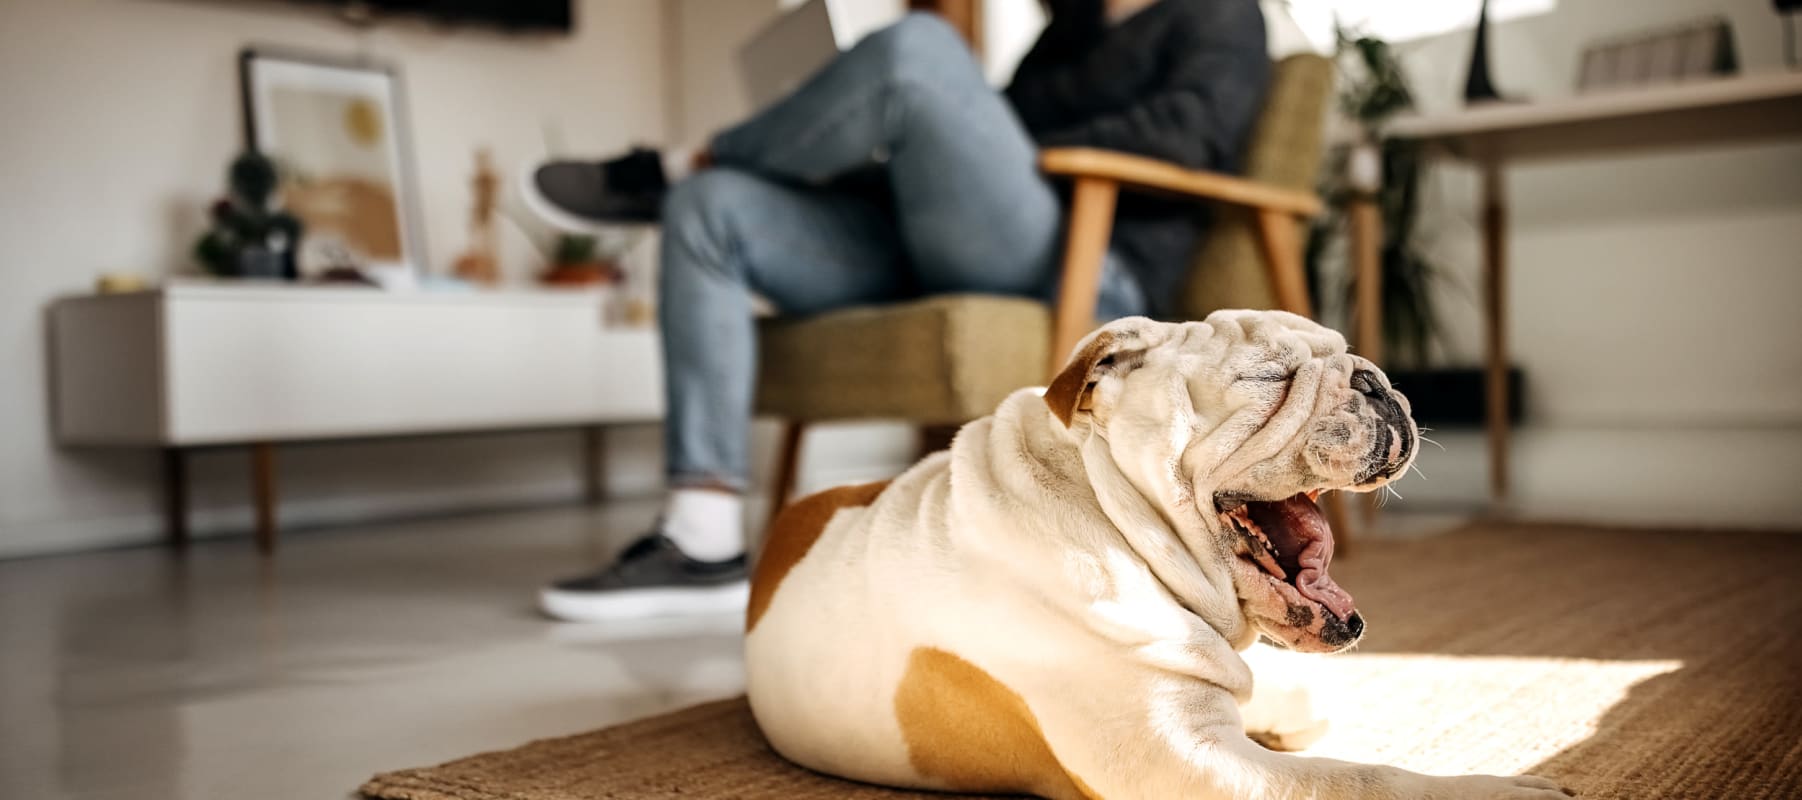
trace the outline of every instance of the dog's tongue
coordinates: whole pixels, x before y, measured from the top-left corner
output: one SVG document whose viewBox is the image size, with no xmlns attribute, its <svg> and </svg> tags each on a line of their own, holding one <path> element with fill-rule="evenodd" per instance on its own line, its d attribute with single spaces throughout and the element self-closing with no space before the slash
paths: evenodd
<svg viewBox="0 0 1802 800">
<path fill-rule="evenodd" d="M 1297 569 L 1293 581 L 1300 594 L 1323 605 L 1342 620 L 1348 619 L 1355 609 L 1353 598 L 1327 574 L 1334 548 L 1333 533 L 1320 508 L 1307 494 L 1298 494 L 1286 500 L 1255 504 L 1264 507 L 1257 516 L 1259 525 L 1283 554 L 1295 553 Z"/>
</svg>

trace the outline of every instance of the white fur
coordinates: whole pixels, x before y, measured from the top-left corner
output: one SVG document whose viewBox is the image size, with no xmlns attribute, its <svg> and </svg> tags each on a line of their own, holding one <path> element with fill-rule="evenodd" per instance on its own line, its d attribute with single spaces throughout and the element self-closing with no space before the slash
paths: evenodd
<svg viewBox="0 0 1802 800">
<path fill-rule="evenodd" d="M 1090 407 L 1066 429 L 1035 390 L 1017 391 L 990 416 L 964 426 L 949 453 L 930 456 L 897 479 L 868 507 L 842 509 L 786 577 L 747 640 L 749 695 L 759 724 L 780 754 L 816 770 L 877 783 L 943 789 L 912 767 L 893 704 L 910 653 L 923 646 L 950 652 L 975 665 L 1023 697 L 1063 769 L 1106 798 L 1562 797 L 1553 784 L 1540 778 L 1430 777 L 1407 771 L 1271 752 L 1246 737 L 1246 719 L 1283 745 L 1304 745 L 1322 729 L 1304 694 L 1282 686 L 1254 691 L 1251 670 L 1239 654 L 1263 631 L 1288 636 L 1254 611 L 1261 596 L 1238 566 L 1212 504 L 1216 492 L 1242 492 L 1270 500 L 1310 489 L 1348 485 L 1369 439 L 1334 427 L 1351 418 L 1346 381 L 1369 363 L 1347 354 L 1339 334 L 1281 312 L 1222 312 L 1202 323 L 1164 324 L 1134 318 L 1107 326 L 1123 358 L 1111 369 L 1098 368 Z"/>
</svg>

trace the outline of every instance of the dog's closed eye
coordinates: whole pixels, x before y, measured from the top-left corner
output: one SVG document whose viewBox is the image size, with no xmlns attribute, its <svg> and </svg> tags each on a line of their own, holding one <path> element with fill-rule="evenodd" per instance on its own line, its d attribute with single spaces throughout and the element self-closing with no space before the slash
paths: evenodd
<svg viewBox="0 0 1802 800">
<path fill-rule="evenodd" d="M 1241 374 L 1236 377 L 1238 381 L 1261 382 L 1280 382 L 1290 380 L 1292 376 L 1288 372 L 1264 372 L 1245 374 Z"/>
</svg>

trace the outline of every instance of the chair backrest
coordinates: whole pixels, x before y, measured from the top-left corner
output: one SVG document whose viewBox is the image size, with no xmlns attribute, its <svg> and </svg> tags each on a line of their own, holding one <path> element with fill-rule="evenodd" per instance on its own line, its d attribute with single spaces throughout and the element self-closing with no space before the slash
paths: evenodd
<svg viewBox="0 0 1802 800">
<path fill-rule="evenodd" d="M 1329 58 L 1314 54 L 1291 55 L 1274 64 L 1266 99 L 1244 155 L 1243 177 L 1291 189 L 1314 191 L 1322 158 L 1326 106 L 1334 86 L 1334 65 Z M 1216 207 L 1205 239 L 1193 259 L 1180 310 L 1195 320 L 1218 308 L 1273 308 L 1277 303 L 1256 243 L 1255 224 L 1250 214 L 1239 208 Z"/>
</svg>

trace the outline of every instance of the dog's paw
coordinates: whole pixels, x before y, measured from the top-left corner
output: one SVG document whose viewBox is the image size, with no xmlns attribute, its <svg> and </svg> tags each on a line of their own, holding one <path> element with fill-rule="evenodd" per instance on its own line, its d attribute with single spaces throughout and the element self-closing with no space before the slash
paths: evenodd
<svg viewBox="0 0 1802 800">
<path fill-rule="evenodd" d="M 1437 798 L 1469 798 L 1473 800 L 1560 800 L 1575 795 L 1554 781 L 1534 775 L 1508 776 L 1471 775 L 1442 779 L 1445 783 L 1434 788 L 1427 796 Z"/>
</svg>

